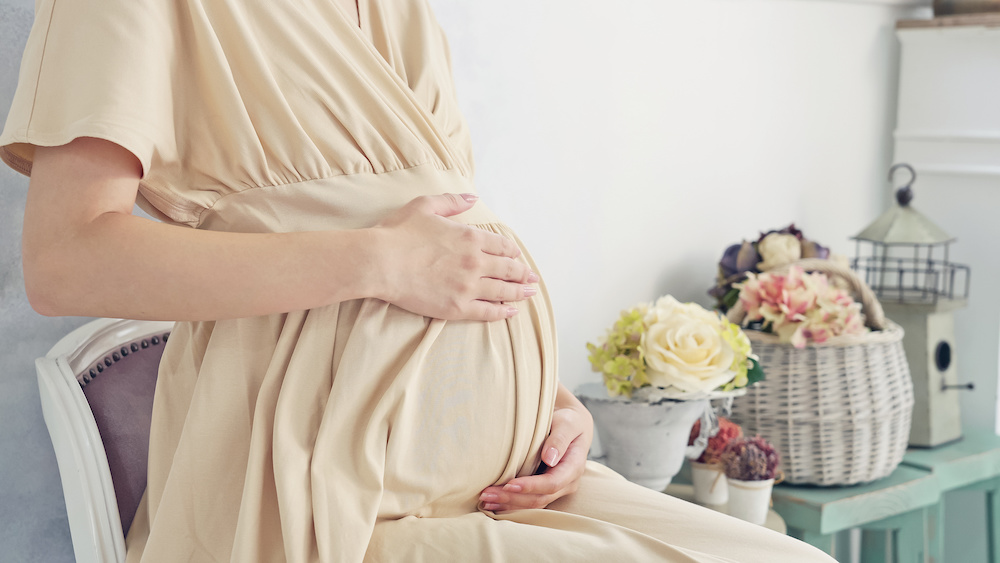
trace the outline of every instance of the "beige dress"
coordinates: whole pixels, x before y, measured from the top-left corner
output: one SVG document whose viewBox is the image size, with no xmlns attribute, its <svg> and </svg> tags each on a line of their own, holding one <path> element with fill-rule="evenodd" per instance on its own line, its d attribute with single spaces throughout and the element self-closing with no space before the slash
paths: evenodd
<svg viewBox="0 0 1000 563">
<path fill-rule="evenodd" d="M 220 322 L 178 322 L 164 351 L 154 405 L 147 491 L 127 538 L 129 562 L 584 561 L 829 561 L 816 551 L 794 540 L 630 484 L 610 471 L 591 464 L 578 492 L 548 508 L 496 514 L 478 508 L 481 489 L 535 471 L 550 422 L 556 388 L 556 337 L 545 287 L 511 320 L 490 323 L 433 321 L 371 298 L 306 310 Z M 191 228 L 246 232 L 279 232 L 367 227 L 420 194 L 475 192 L 469 135 L 455 99 L 446 42 L 425 0 L 360 0 L 360 29 L 330 0 L 39 0 L 10 115 L 0 138 L 0 155 L 11 167 L 29 175 L 34 146 L 60 145 L 83 135 L 111 140 L 134 153 L 143 165 L 139 204 L 161 220 Z M 518 240 L 482 203 L 456 219 Z"/>
</svg>

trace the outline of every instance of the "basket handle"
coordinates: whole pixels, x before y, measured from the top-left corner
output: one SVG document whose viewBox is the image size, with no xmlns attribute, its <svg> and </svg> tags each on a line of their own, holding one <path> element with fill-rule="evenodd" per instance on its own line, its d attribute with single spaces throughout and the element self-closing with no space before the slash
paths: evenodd
<svg viewBox="0 0 1000 563">
<path fill-rule="evenodd" d="M 851 289 L 860 299 L 866 318 L 866 326 L 874 330 L 883 330 L 886 325 L 886 319 L 881 305 L 872 291 L 851 269 L 825 259 L 810 258 L 797 261 L 768 271 L 770 273 L 785 274 L 793 264 L 808 272 L 817 272 L 838 277 L 847 282 Z M 746 314 L 741 302 L 737 302 L 728 312 L 726 317 L 733 323 L 742 324 Z"/>
</svg>

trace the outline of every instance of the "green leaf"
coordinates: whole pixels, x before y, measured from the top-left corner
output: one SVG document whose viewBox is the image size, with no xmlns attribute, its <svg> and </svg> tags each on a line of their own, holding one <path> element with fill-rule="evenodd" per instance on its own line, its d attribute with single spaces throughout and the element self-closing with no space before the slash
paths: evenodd
<svg viewBox="0 0 1000 563">
<path fill-rule="evenodd" d="M 732 288 L 722 297 L 722 304 L 726 310 L 731 309 L 738 302 L 739 298 L 740 290 L 736 288 Z"/>
<path fill-rule="evenodd" d="M 752 365 L 747 374 L 748 380 L 748 386 L 765 379 L 764 372 L 758 361 L 750 357 L 749 359 Z"/>
</svg>

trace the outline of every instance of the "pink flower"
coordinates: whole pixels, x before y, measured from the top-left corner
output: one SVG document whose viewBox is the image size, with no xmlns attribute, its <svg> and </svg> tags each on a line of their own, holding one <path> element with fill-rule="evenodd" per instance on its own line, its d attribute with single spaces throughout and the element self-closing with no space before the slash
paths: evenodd
<svg viewBox="0 0 1000 563">
<path fill-rule="evenodd" d="M 860 307 L 847 292 L 832 285 L 824 274 L 818 273 L 807 274 L 799 267 L 791 266 L 787 274 L 765 273 L 757 275 L 750 273 L 746 282 L 733 286 L 740 288 L 740 300 L 747 313 L 744 323 L 763 321 L 765 329 L 777 334 L 781 341 L 790 343 L 799 348 L 805 347 L 808 342 L 822 343 L 833 337 L 845 334 L 855 334 L 865 331 L 864 320 Z"/>
</svg>

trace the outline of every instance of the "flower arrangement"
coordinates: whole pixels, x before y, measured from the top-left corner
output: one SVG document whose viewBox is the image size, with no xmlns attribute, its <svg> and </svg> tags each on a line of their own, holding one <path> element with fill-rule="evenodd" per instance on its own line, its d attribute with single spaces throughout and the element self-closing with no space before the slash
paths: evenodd
<svg viewBox="0 0 1000 563">
<path fill-rule="evenodd" d="M 787 274 L 769 273 L 755 274 L 748 271 L 746 281 L 732 286 L 739 291 L 738 298 L 746 313 L 744 325 L 758 324 L 762 330 L 777 334 L 780 341 L 790 343 L 797 348 L 804 348 L 808 342 L 822 343 L 831 337 L 849 334 L 859 334 L 867 331 L 860 304 L 855 301 L 847 291 L 831 284 L 827 275 L 819 273 L 806 273 L 798 266 L 790 266 Z"/>
<path fill-rule="evenodd" d="M 722 455 L 729 443 L 733 440 L 743 436 L 742 428 L 737 424 L 724 417 L 719 416 L 718 421 L 719 427 L 716 434 L 709 439 L 705 449 L 699 457 L 693 461 L 711 465 L 716 465 L 721 463 Z M 697 420 L 692 428 L 689 440 L 689 445 L 693 444 L 700 434 L 701 430 L 701 421 Z"/>
<path fill-rule="evenodd" d="M 703 393 L 715 390 L 729 391 L 749 385 L 763 379 L 763 372 L 751 349 L 750 341 L 739 326 L 730 322 L 723 316 L 693 303 L 681 303 L 668 294 L 652 304 L 641 304 L 624 312 L 598 343 L 588 343 L 589 360 L 594 370 L 602 373 L 606 387 L 612 396 L 623 395 L 631 397 L 634 390 L 651 386 L 683 393 Z"/>
<path fill-rule="evenodd" d="M 717 299 L 717 307 L 725 312 L 736 303 L 739 293 L 734 284 L 745 279 L 748 273 L 758 273 L 788 264 L 800 259 L 809 258 L 826 259 L 830 257 L 829 249 L 804 237 L 802 232 L 792 224 L 782 230 L 774 230 L 762 233 L 755 242 L 745 241 L 727 247 L 719 263 L 717 283 L 708 293 Z"/>
<path fill-rule="evenodd" d="M 775 478 L 778 472 L 777 468 L 780 461 L 780 456 L 773 446 L 759 435 L 751 438 L 738 438 L 730 441 L 722 455 L 722 461 L 727 478 L 745 481 L 761 481 Z"/>
</svg>

